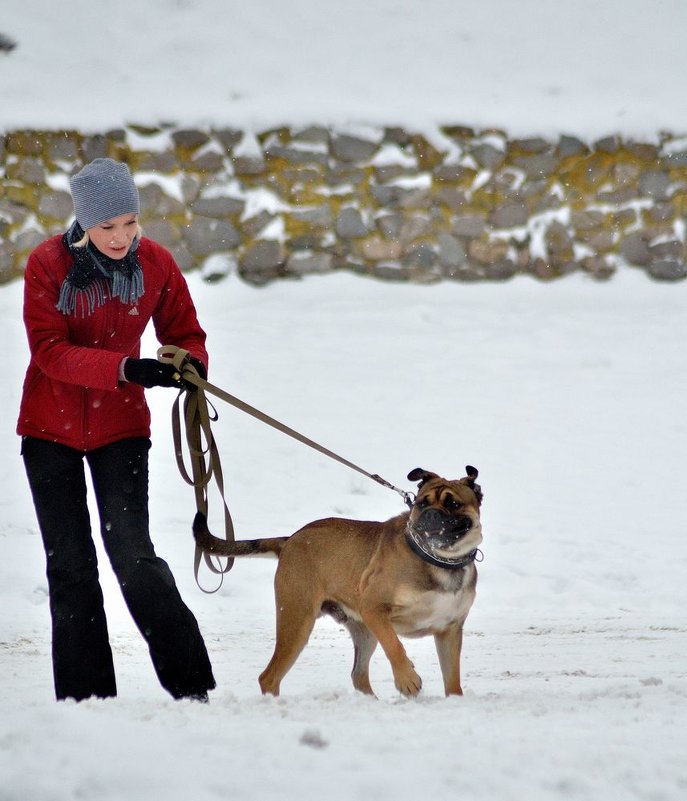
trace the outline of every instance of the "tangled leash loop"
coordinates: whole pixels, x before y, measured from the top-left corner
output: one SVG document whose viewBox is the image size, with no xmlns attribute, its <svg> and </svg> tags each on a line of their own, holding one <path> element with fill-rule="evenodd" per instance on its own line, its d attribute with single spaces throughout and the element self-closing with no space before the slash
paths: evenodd
<svg viewBox="0 0 687 801">
<path fill-rule="evenodd" d="M 208 491 L 213 477 L 224 508 L 225 540 L 235 541 L 233 522 L 225 499 L 223 472 L 216 442 L 210 424 L 218 418 L 217 411 L 207 398 L 203 387 L 204 381 L 191 361 L 189 351 L 171 346 L 165 346 L 157 350 L 158 360 L 175 366 L 186 386 L 180 389 L 172 408 L 172 425 L 175 455 L 178 469 L 184 481 L 194 488 L 197 511 L 208 515 Z M 234 558 L 228 558 L 223 568 L 221 559 L 205 554 L 196 544 L 194 556 L 194 573 L 196 582 L 202 591 L 208 593 L 216 592 L 222 585 L 224 574 L 233 567 Z M 212 572 L 220 576 L 219 585 L 212 590 L 206 590 L 199 581 L 199 570 L 202 559 Z M 190 475 L 185 462 L 181 420 L 182 398 L 185 437 L 190 465 Z M 187 385 L 195 386 L 194 391 L 188 391 Z"/>
</svg>

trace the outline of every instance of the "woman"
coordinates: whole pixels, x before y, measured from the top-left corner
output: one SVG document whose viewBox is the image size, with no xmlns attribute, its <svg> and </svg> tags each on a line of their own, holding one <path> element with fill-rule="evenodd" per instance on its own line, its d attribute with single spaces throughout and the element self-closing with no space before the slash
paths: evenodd
<svg viewBox="0 0 687 801">
<path fill-rule="evenodd" d="M 182 601 L 167 563 L 156 555 L 149 534 L 148 495 L 148 452 L 150 445 L 150 416 L 142 387 L 181 385 L 174 366 L 139 357 L 141 336 L 151 318 L 159 341 L 189 350 L 197 370 L 206 376 L 207 358 L 205 338 L 184 278 L 169 252 L 142 236 L 138 225 L 139 195 L 127 166 L 110 159 L 96 159 L 71 178 L 71 189 L 76 220 L 65 234 L 52 237 L 32 251 L 25 270 L 24 316 L 31 356 L 22 394 L 17 431 L 22 437 L 22 452 L 45 549 L 52 622 L 53 672 L 57 699 L 116 696 L 116 681 L 87 505 L 84 459 L 91 472 L 104 546 L 131 614 L 146 641 L 161 685 L 174 697 L 207 701 L 207 691 L 215 687 L 211 666 L 196 620 Z"/>
</svg>

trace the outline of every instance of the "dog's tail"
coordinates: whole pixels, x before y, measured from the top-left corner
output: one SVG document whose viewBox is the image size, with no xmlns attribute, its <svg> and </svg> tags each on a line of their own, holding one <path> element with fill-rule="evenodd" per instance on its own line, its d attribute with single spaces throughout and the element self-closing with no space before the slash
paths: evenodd
<svg viewBox="0 0 687 801">
<path fill-rule="evenodd" d="M 193 535 L 198 546 L 205 552 L 218 556 L 228 556 L 232 557 L 255 556 L 274 555 L 278 557 L 281 550 L 288 537 L 283 537 L 236 541 L 226 541 L 212 535 L 208 527 L 205 515 L 198 511 L 193 522 Z"/>
</svg>

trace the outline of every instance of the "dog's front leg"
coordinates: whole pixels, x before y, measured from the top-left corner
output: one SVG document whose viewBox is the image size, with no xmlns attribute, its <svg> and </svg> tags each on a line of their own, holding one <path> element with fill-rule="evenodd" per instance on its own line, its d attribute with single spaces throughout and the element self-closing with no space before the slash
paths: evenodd
<svg viewBox="0 0 687 801">
<path fill-rule="evenodd" d="M 361 610 L 363 621 L 381 645 L 391 665 L 395 681 L 396 688 L 406 697 L 412 697 L 418 695 L 422 686 L 422 682 L 390 622 L 387 609 L 383 607 L 368 607 Z"/>
<path fill-rule="evenodd" d="M 460 668 L 460 660 L 463 636 L 463 626 L 461 624 L 452 626 L 444 631 L 434 635 L 435 643 L 443 678 L 445 695 L 462 695 Z"/>
</svg>

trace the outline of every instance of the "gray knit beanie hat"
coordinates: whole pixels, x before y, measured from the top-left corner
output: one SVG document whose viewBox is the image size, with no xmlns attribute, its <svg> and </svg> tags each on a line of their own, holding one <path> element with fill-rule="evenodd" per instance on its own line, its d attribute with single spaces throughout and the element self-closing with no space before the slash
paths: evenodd
<svg viewBox="0 0 687 801">
<path fill-rule="evenodd" d="M 127 165 L 109 158 L 97 158 L 85 166 L 71 178 L 70 183 L 76 221 L 85 230 L 120 215 L 140 212 L 139 194 Z"/>
</svg>

